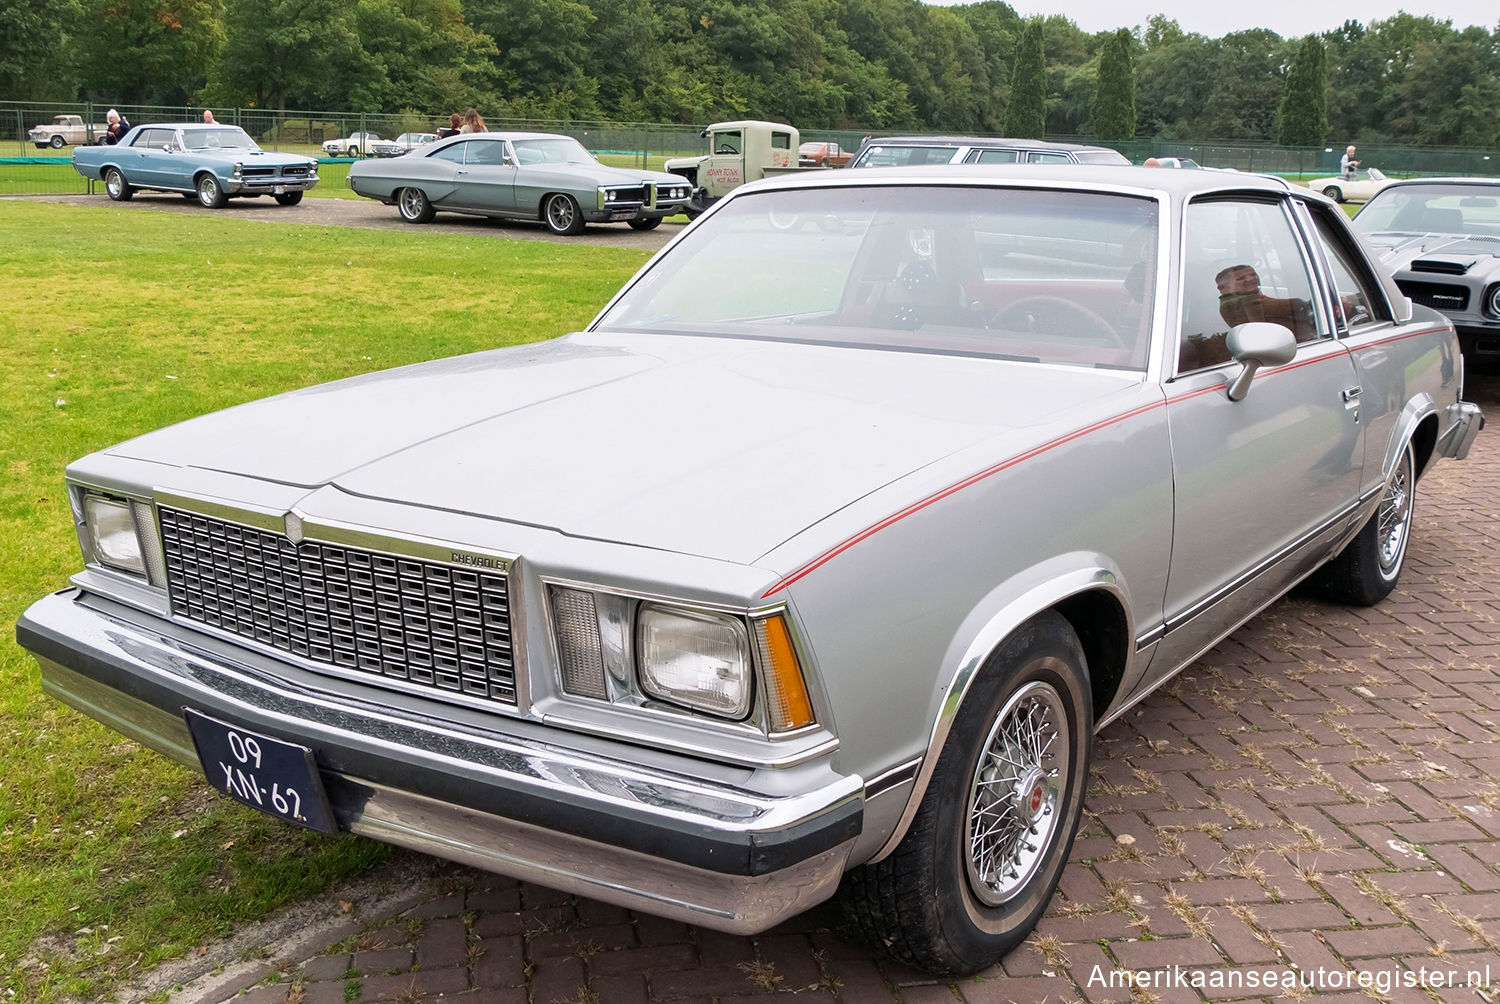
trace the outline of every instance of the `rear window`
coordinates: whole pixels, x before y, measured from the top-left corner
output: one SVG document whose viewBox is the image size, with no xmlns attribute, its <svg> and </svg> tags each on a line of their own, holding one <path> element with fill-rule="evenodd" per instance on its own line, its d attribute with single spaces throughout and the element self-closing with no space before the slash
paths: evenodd
<svg viewBox="0 0 1500 1004">
<path fill-rule="evenodd" d="M 1112 150 L 1084 150 L 1075 152 L 1077 162 L 1083 164 L 1110 165 L 1127 165 L 1131 163 L 1124 155 Z"/>
</svg>

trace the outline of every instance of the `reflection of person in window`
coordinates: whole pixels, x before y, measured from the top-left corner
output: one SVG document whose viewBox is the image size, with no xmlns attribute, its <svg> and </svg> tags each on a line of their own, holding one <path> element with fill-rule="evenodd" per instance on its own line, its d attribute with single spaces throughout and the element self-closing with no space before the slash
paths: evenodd
<svg viewBox="0 0 1500 1004">
<path fill-rule="evenodd" d="M 1258 273 L 1250 265 L 1235 265 L 1224 269 L 1215 276 L 1220 296 L 1219 311 L 1225 322 L 1232 326 L 1255 321 L 1263 321 L 1282 325 L 1291 330 L 1298 342 L 1309 341 L 1316 337 L 1310 301 L 1294 298 L 1279 298 L 1266 295 L 1261 291 Z"/>
</svg>

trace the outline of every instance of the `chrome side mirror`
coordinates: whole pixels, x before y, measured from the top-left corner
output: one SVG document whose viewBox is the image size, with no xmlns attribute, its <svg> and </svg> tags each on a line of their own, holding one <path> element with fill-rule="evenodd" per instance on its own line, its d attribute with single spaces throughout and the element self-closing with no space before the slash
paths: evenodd
<svg viewBox="0 0 1500 1004">
<path fill-rule="evenodd" d="M 1228 386 L 1228 398 L 1234 402 L 1244 399 L 1257 372 L 1261 367 L 1285 365 L 1296 356 L 1297 346 L 1293 332 L 1283 325 L 1263 321 L 1243 323 L 1232 328 L 1227 335 L 1226 344 L 1230 354 L 1243 367 Z"/>
</svg>

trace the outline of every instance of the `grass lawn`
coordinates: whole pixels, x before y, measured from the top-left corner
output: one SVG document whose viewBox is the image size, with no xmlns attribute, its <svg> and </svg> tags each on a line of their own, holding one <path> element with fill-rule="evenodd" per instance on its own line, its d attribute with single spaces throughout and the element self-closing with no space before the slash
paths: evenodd
<svg viewBox="0 0 1500 1004">
<path fill-rule="evenodd" d="M 473 237 L 282 226 L 214 217 L 0 201 L 0 271 L 12 293 L 0 328 L 0 623 L 8 625 L 37 597 L 64 586 L 80 561 L 61 479 L 67 461 L 138 433 L 267 394 L 393 365 L 549 337 L 583 325 L 646 256 L 646 252 Z M 36 664 L 16 646 L 11 628 L 0 631 L 0 926 L 0 997 L 22 1001 L 108 997 L 112 984 L 366 868 L 386 855 L 385 847 L 353 836 L 330 838 L 289 827 L 218 796 L 198 777 L 42 695 Z"/>
</svg>

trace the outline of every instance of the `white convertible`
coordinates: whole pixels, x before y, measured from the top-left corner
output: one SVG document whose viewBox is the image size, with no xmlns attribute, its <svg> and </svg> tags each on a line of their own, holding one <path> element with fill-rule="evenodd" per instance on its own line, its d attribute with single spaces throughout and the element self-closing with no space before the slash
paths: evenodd
<svg viewBox="0 0 1500 1004">
<path fill-rule="evenodd" d="M 1311 190 L 1319 192 L 1336 202 L 1367 202 L 1379 191 L 1392 182 L 1378 169 L 1371 167 L 1368 171 L 1355 171 L 1353 179 L 1346 179 L 1340 176 L 1308 180 L 1307 185 Z"/>
</svg>

